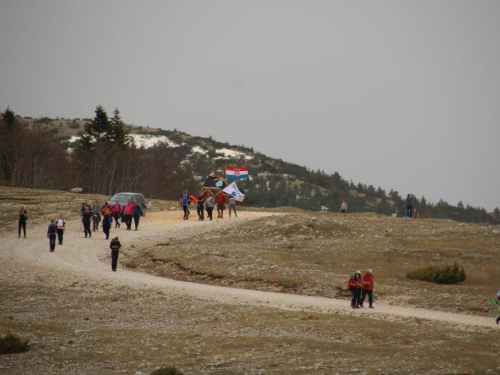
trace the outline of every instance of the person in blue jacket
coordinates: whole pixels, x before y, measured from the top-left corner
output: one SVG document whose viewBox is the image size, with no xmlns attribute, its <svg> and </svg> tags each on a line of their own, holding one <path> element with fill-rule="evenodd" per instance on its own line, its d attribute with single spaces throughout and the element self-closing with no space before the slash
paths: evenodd
<svg viewBox="0 0 500 375">
<path fill-rule="evenodd" d="M 408 194 L 406 200 L 406 209 L 407 207 L 406 213 L 406 217 L 411 218 L 412 218 L 413 212 L 413 196 L 412 194 Z"/>
<path fill-rule="evenodd" d="M 134 202 L 133 215 L 135 227 L 135 231 L 139 230 L 138 229 L 140 217 L 141 216 L 143 215 L 143 211 L 141 206 L 137 203 L 139 202 L 137 201 Z"/>
<path fill-rule="evenodd" d="M 190 214 L 189 209 L 190 200 L 189 195 L 187 190 L 184 190 L 179 202 L 182 205 L 184 214 L 183 220 L 188 220 L 189 214 Z"/>
</svg>

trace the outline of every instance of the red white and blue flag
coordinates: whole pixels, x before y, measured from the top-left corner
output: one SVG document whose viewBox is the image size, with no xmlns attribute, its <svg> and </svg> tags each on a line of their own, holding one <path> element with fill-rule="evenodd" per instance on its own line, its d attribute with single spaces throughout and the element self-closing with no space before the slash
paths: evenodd
<svg viewBox="0 0 500 375">
<path fill-rule="evenodd" d="M 249 178 L 248 169 L 247 167 L 241 166 L 226 166 L 226 178 L 229 180 L 240 180 L 247 179 Z"/>
</svg>

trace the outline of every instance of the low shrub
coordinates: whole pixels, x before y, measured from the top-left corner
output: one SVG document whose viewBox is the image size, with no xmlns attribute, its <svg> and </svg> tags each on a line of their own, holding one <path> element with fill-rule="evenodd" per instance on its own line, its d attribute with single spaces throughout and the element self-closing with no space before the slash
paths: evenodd
<svg viewBox="0 0 500 375">
<path fill-rule="evenodd" d="M 28 351 L 30 348 L 29 344 L 29 340 L 23 341 L 16 335 L 9 333 L 4 336 L 5 337 L 0 337 L 0 355 L 7 354 L 19 353 Z"/>
<path fill-rule="evenodd" d="M 176 368 L 174 367 L 164 367 L 153 371 L 151 374 L 152 375 L 182 375 L 182 372 Z"/>
<path fill-rule="evenodd" d="M 406 276 L 411 279 L 415 279 L 430 282 L 441 284 L 454 284 L 466 280 L 466 273 L 464 268 L 455 262 L 450 265 L 432 266 L 421 268 L 414 271 L 408 272 Z"/>
</svg>

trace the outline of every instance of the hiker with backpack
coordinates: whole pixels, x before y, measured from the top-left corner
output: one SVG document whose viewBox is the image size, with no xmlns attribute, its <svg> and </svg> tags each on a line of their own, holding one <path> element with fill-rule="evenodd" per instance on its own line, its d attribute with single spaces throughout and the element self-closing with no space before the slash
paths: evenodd
<svg viewBox="0 0 500 375">
<path fill-rule="evenodd" d="M 18 231 L 18 238 L 21 238 L 21 229 L 22 229 L 24 234 L 24 238 L 26 238 L 26 227 L 27 217 L 28 219 L 27 211 L 23 208 L 25 207 L 21 207 L 19 211 Z"/>
<path fill-rule="evenodd" d="M 112 266 L 112 271 L 116 272 L 117 266 L 117 262 L 119 254 L 119 251 L 121 247 L 121 244 L 117 236 L 110 242 L 111 255 L 112 261 L 111 268 Z"/>
<path fill-rule="evenodd" d="M 217 194 L 217 211 L 218 215 L 217 218 L 223 218 L 223 212 L 225 209 L 225 204 L 226 198 L 224 194 L 224 193 L 221 192 Z"/>
<path fill-rule="evenodd" d="M 351 306 L 353 309 L 360 308 L 360 303 L 362 283 L 361 271 L 357 270 L 354 275 L 349 278 L 348 284 L 348 288 L 352 295 Z"/>
<path fill-rule="evenodd" d="M 103 214 L 103 219 L 102 224 L 103 232 L 106 236 L 105 240 L 109 239 L 110 230 L 112 221 L 113 208 L 106 202 L 103 206 L 101 210 L 102 216 Z"/>
<path fill-rule="evenodd" d="M 65 221 L 62 213 L 60 213 L 59 217 L 56 224 L 57 228 L 57 230 L 58 244 L 61 245 L 63 244 L 63 235 L 65 227 Z"/>
<path fill-rule="evenodd" d="M 373 295 L 374 280 L 372 272 L 372 270 L 368 268 L 367 273 L 365 273 L 362 278 L 362 283 L 361 292 L 362 294 L 360 302 L 360 307 L 363 307 L 363 303 L 366 296 L 368 293 L 369 308 L 374 308 L 373 305 L 373 298 L 372 293 Z"/>
<path fill-rule="evenodd" d="M 52 218 L 50 225 L 48 226 L 47 237 L 49 238 L 49 242 L 50 252 L 54 252 L 56 244 L 57 229 L 57 225 L 56 225 L 54 220 Z"/>
</svg>

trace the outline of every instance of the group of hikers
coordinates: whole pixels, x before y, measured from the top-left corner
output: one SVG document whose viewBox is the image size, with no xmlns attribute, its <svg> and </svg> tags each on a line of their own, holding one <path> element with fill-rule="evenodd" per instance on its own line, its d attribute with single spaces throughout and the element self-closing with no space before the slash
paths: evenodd
<svg viewBox="0 0 500 375">
<path fill-rule="evenodd" d="M 205 217 L 204 213 L 206 209 L 208 219 L 212 220 L 214 206 L 216 206 L 218 215 L 217 218 L 223 219 L 222 218 L 227 207 L 229 210 L 229 216 L 231 219 L 231 211 L 237 219 L 236 206 L 236 201 L 234 197 L 228 195 L 221 191 L 214 195 L 209 191 L 200 191 L 197 198 L 193 195 L 189 194 L 188 190 L 184 190 L 179 200 L 179 205 L 181 205 L 183 209 L 183 219 L 188 221 L 190 213 L 189 207 L 192 203 L 196 206 L 199 219 L 197 220 L 203 221 Z M 228 206 L 225 206 L 227 202 Z"/>
</svg>

